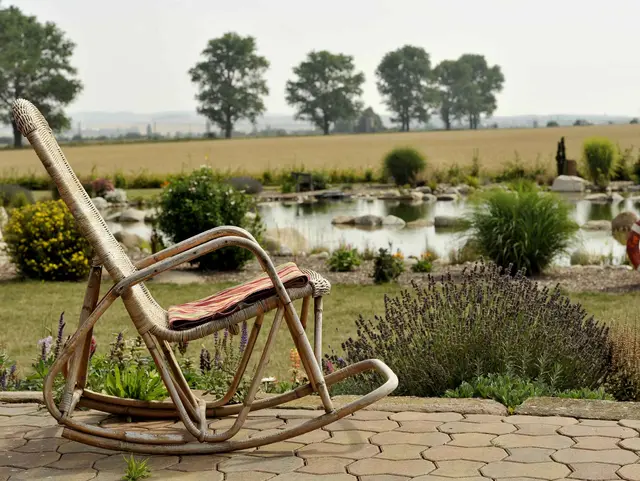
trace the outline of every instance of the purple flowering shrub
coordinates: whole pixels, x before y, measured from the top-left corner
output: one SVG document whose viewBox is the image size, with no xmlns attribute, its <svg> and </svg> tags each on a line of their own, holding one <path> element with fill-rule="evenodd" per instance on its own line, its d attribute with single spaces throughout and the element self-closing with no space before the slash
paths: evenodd
<svg viewBox="0 0 640 481">
<path fill-rule="evenodd" d="M 385 312 L 371 320 L 361 316 L 356 322 L 357 334 L 342 344 L 344 360 L 334 353 L 326 356 L 325 367 L 327 372 L 367 358 L 380 358 L 398 375 L 400 383 L 394 395 L 439 396 L 479 376 L 493 374 L 508 374 L 544 383 L 556 390 L 589 388 L 596 389 L 604 385 L 612 370 L 612 343 L 608 328 L 587 315 L 581 305 L 572 303 L 556 289 L 540 288 L 521 273 L 511 276 L 495 265 L 482 263 L 464 270 L 457 282 L 448 274 L 437 280 L 430 274 L 425 285 L 412 284 L 412 290 L 405 290 L 396 297 L 385 296 Z M 355 393 L 369 391 L 381 382 L 375 375 L 362 375 L 343 388 Z"/>
</svg>

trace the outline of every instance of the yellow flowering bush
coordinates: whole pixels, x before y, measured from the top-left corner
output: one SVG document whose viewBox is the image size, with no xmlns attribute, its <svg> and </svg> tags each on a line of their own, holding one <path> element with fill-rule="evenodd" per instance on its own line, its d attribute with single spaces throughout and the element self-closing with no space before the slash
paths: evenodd
<svg viewBox="0 0 640 481">
<path fill-rule="evenodd" d="M 85 277 L 89 270 L 90 245 L 80 234 L 73 217 L 63 201 L 56 200 L 37 203 L 13 210 L 5 231 L 5 238 L 9 255 L 18 269 L 25 277 L 46 280 L 75 280 Z"/>
</svg>

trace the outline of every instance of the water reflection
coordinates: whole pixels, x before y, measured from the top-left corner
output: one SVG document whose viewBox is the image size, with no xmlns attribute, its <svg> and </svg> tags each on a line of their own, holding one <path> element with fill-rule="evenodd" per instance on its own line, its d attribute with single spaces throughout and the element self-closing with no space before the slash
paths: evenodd
<svg viewBox="0 0 640 481">
<path fill-rule="evenodd" d="M 400 218 L 406 222 L 411 222 L 422 219 L 427 219 L 433 207 L 433 203 L 427 203 L 421 202 L 417 203 L 401 202 L 388 202 L 386 206 L 386 214 L 395 216 Z"/>
<path fill-rule="evenodd" d="M 611 203 L 590 203 L 589 220 L 612 220 L 614 216 L 613 211 L 613 207 Z"/>
</svg>

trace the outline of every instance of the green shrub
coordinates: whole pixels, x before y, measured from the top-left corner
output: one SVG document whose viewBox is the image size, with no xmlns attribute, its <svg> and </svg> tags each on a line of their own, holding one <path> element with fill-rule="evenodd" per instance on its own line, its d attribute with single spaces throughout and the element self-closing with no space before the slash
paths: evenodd
<svg viewBox="0 0 640 481">
<path fill-rule="evenodd" d="M 119 171 L 116 171 L 113 177 L 113 183 L 115 188 L 124 189 L 128 188 L 128 182 L 126 177 L 122 171 L 118 170 Z"/>
<path fill-rule="evenodd" d="M 404 258 L 399 251 L 394 254 L 390 253 L 391 246 L 389 249 L 380 248 L 378 254 L 374 259 L 374 266 L 372 276 L 376 284 L 387 283 L 396 280 L 404 271 Z"/>
<path fill-rule="evenodd" d="M 537 188 L 532 188 L 530 184 L 523 184 L 514 192 L 508 192 L 498 189 L 486 193 L 470 215 L 471 227 L 471 237 L 480 254 L 493 261 L 502 267 L 512 266 L 517 271 L 524 269 L 527 275 L 533 275 L 542 272 L 558 254 L 565 252 L 569 247 L 578 228 L 577 224 L 571 219 L 570 208 L 563 200 L 553 194 L 540 192 Z"/>
<path fill-rule="evenodd" d="M 341 245 L 339 248 L 333 251 L 327 262 L 330 271 L 335 272 L 348 272 L 352 271 L 361 264 L 361 258 L 356 248 L 349 245 Z"/>
<path fill-rule="evenodd" d="M 473 398 L 492 399 L 503 404 L 512 412 L 528 398 L 541 396 L 580 399 L 596 399 L 613 400 L 615 399 L 602 388 L 594 389 L 578 389 L 559 391 L 544 382 L 534 381 L 509 374 L 489 374 L 474 378 L 470 382 L 465 381 L 455 389 L 446 391 L 443 397 L 454 398 Z"/>
<path fill-rule="evenodd" d="M 588 176 L 590 180 L 600 187 L 604 187 L 608 185 L 615 172 L 616 166 L 616 150 L 613 143 L 609 140 L 605 138 L 592 138 L 585 141 L 583 145 L 583 159 Z"/>
<path fill-rule="evenodd" d="M 418 176 L 426 167 L 426 158 L 417 150 L 413 148 L 407 147 L 405 148 L 398 148 L 394 149 L 387 154 L 383 161 L 383 167 L 385 175 L 393 177 L 395 184 L 401 186 L 407 184 L 415 185 Z"/>
<path fill-rule="evenodd" d="M 432 271 L 433 267 L 433 263 L 438 257 L 436 253 L 427 249 L 420 257 L 417 261 L 411 268 L 413 272 L 418 273 L 428 273 Z"/>
<path fill-rule="evenodd" d="M 249 230 L 260 243 L 263 229 L 259 215 L 252 219 L 246 215 L 255 208 L 255 200 L 249 195 L 236 191 L 228 185 L 217 183 L 217 178 L 210 168 L 203 167 L 187 175 L 182 175 L 171 179 L 169 184 L 161 193 L 159 205 L 158 227 L 174 242 L 179 242 L 212 228 L 220 226 L 237 226 Z M 195 260 L 201 269 L 232 270 L 240 268 L 253 256 L 250 251 L 236 247 L 230 247 L 212 253 Z"/>
<path fill-rule="evenodd" d="M 612 180 L 617 181 L 631 181 L 633 177 L 633 147 L 630 147 L 623 150 L 618 145 L 618 156 L 615 169 Z"/>
<path fill-rule="evenodd" d="M 89 270 L 90 245 L 80 233 L 73 217 L 63 202 L 59 200 L 41 202 L 13 210 L 5 231 L 5 238 L 9 255 L 21 274 L 28 278 L 47 280 L 76 280 L 85 277 Z"/>
<path fill-rule="evenodd" d="M 333 354 L 326 356 L 335 368 L 370 358 L 380 358 L 399 376 L 399 385 L 394 394 L 400 396 L 439 396 L 481 375 L 508 373 L 547 384 L 561 391 L 580 388 L 597 389 L 603 385 L 612 369 L 612 347 L 608 327 L 595 321 L 579 304 L 574 304 L 557 290 L 541 288 L 520 273 L 510 276 L 494 265 L 477 264 L 472 268 L 462 270 L 461 279 L 454 280 L 449 273 L 439 281 L 432 279 L 422 285 L 412 282 L 412 289 L 402 291 L 397 297 L 385 296 L 385 311 L 371 320 L 361 316 L 356 322 L 357 335 L 342 344 L 343 357 Z M 358 376 L 356 383 L 350 386 L 354 393 L 367 392 L 381 382 L 377 376 Z"/>
</svg>

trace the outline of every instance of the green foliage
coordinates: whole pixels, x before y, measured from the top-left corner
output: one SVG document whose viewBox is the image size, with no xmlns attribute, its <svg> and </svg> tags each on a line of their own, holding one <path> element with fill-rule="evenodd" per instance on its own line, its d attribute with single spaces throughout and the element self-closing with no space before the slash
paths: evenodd
<svg viewBox="0 0 640 481">
<path fill-rule="evenodd" d="M 127 465 L 124 476 L 120 479 L 123 481 L 138 481 L 147 478 L 151 476 L 151 472 L 148 466 L 148 459 L 145 459 L 138 462 L 132 453 L 129 458 L 123 457 Z"/>
<path fill-rule="evenodd" d="M 202 53 L 204 60 L 196 64 L 189 72 L 192 82 L 197 84 L 198 90 L 197 99 L 199 103 L 198 112 L 206 117 L 223 131 L 227 139 L 231 137 L 235 123 L 243 118 L 253 122 L 266 110 L 263 97 L 270 93 L 264 76 L 269 66 L 269 61 L 264 57 L 257 54 L 256 39 L 251 36 L 244 37 L 234 32 L 227 32 L 221 37 L 210 40 Z"/>
<path fill-rule="evenodd" d="M 498 174 L 495 178 L 495 182 L 509 182 L 516 181 L 521 179 L 533 181 L 538 181 L 544 178 L 548 175 L 547 170 L 544 165 L 538 162 L 532 167 L 525 166 L 517 153 L 514 160 L 505 164 L 503 171 Z"/>
<path fill-rule="evenodd" d="M 295 119 L 310 121 L 326 135 L 330 133 L 332 125 L 337 121 L 355 118 L 363 106 L 359 98 L 362 94 L 362 87 L 365 81 L 364 73 L 356 71 L 354 57 L 342 54 L 335 54 L 325 50 L 310 52 L 305 60 L 292 69 L 296 79 L 287 81 L 286 86 L 286 102 L 296 110 Z"/>
<path fill-rule="evenodd" d="M 19 96 L 29 99 L 39 108 L 53 130 L 59 131 L 68 128 L 70 121 L 64 114 L 62 108 L 72 102 L 82 90 L 82 83 L 75 77 L 77 72 L 70 62 L 75 46 L 53 22 L 40 23 L 35 16 L 27 15 L 14 5 L 6 8 L 0 8 L 0 81 L 0 122 L 8 125 L 12 124 L 11 111 L 11 102 Z M 14 124 L 14 147 L 22 146 L 22 137 Z"/>
<path fill-rule="evenodd" d="M 400 186 L 408 184 L 415 185 L 418 176 L 426 167 L 426 159 L 424 155 L 416 149 L 408 147 L 396 148 L 387 153 L 383 161 L 383 168 L 385 175 L 392 176 L 396 184 Z"/>
<path fill-rule="evenodd" d="M 534 381 L 509 374 L 497 374 L 493 373 L 473 378 L 470 382 L 465 381 L 455 389 L 446 391 L 443 397 L 454 398 L 473 398 L 492 399 L 503 404 L 512 412 L 527 399 L 531 397 L 547 396 L 578 399 L 595 399 L 614 400 L 613 396 L 607 394 L 602 387 L 595 390 L 584 388 L 560 391 L 540 381 Z"/>
<path fill-rule="evenodd" d="M 4 184 L 0 184 L 0 207 L 13 208 L 19 208 L 34 203 L 33 194 L 28 190 L 18 185 Z"/>
<path fill-rule="evenodd" d="M 168 393 L 158 372 L 154 369 L 150 369 L 140 364 L 136 365 L 128 366 L 121 371 L 117 365 L 107 375 L 104 387 L 107 394 L 121 398 L 135 399 L 146 401 L 162 400 L 168 397 Z"/>
<path fill-rule="evenodd" d="M 550 127 L 548 128 L 554 127 L 558 127 L 559 125 L 557 121 L 554 121 L 552 120 L 547 122 L 546 127 Z"/>
<path fill-rule="evenodd" d="M 528 184 L 521 184 L 516 192 L 508 192 L 498 189 L 490 191 L 483 195 L 470 216 L 471 226 L 471 238 L 481 254 L 504 268 L 511 266 L 515 271 L 524 270 L 527 275 L 539 274 L 550 264 L 554 257 L 566 251 L 579 227 L 571 218 L 570 208 L 564 201 L 552 194 L 542 192 Z"/>
<path fill-rule="evenodd" d="M 399 124 L 401 131 L 409 131 L 411 121 L 416 121 L 424 124 L 428 122 L 430 116 L 428 107 L 433 101 L 433 91 L 431 87 L 431 64 L 429 54 L 421 47 L 405 45 L 396 50 L 386 53 L 380 62 L 376 70 L 377 88 L 386 106 L 394 115 L 392 122 Z"/>
<path fill-rule="evenodd" d="M 631 181 L 633 177 L 633 147 L 629 147 L 623 150 L 618 144 L 618 157 L 616 163 L 614 174 L 612 180 L 617 181 Z"/>
<path fill-rule="evenodd" d="M 417 261 L 411 268 L 413 272 L 418 273 L 428 273 L 432 271 L 433 267 L 433 262 L 439 257 L 432 251 L 426 250 Z"/>
<path fill-rule="evenodd" d="M 81 234 L 71 213 L 62 201 L 45 201 L 13 210 L 4 233 L 9 255 L 21 274 L 28 278 L 47 280 L 76 280 L 85 277 L 89 270 L 90 247 L 87 241 Z"/>
<path fill-rule="evenodd" d="M 585 141 L 583 145 L 583 160 L 589 177 L 597 186 L 602 187 L 607 186 L 615 173 L 616 165 L 616 153 L 614 145 L 611 141 L 605 138 L 600 138 L 594 137 Z"/>
<path fill-rule="evenodd" d="M 435 79 L 436 87 L 435 105 L 445 126 L 445 130 L 450 130 L 454 119 L 459 116 L 462 106 L 462 102 L 465 95 L 465 88 L 468 84 L 468 78 L 463 64 L 457 60 L 443 60 L 434 68 L 433 75 Z"/>
<path fill-rule="evenodd" d="M 389 283 L 387 282 L 395 281 L 405 270 L 403 258 L 402 254 L 398 251 L 395 255 L 390 253 L 391 245 L 389 249 L 380 248 L 377 255 L 374 259 L 374 266 L 372 276 L 376 284 Z"/>
<path fill-rule="evenodd" d="M 357 249 L 349 245 L 342 245 L 333 251 L 327 262 L 330 271 L 335 272 L 350 272 L 360 265 L 361 259 Z"/>
<path fill-rule="evenodd" d="M 255 200 L 249 195 L 236 191 L 230 186 L 219 183 L 213 171 L 207 167 L 201 167 L 190 174 L 174 177 L 162 192 L 159 203 L 160 211 L 158 218 L 158 226 L 173 242 L 179 242 L 215 227 L 229 225 L 242 227 L 250 231 L 259 242 L 263 231 L 262 223 L 258 215 L 252 219 L 246 215 L 255 208 Z M 207 270 L 236 270 L 253 257 L 250 251 L 236 247 L 229 247 L 196 259 L 200 268 Z"/>
<path fill-rule="evenodd" d="M 589 317 L 582 306 L 573 303 L 556 289 L 539 288 L 536 283 L 519 273 L 512 277 L 494 265 L 477 264 L 472 269 L 464 269 L 460 278 L 453 279 L 449 273 L 438 280 L 431 278 L 420 286 L 414 282 L 410 290 L 404 290 L 396 296 L 385 296 L 385 311 L 371 319 L 360 317 L 356 322 L 357 335 L 342 344 L 344 361 L 334 354 L 326 357 L 337 367 L 371 358 L 382 359 L 399 376 L 399 385 L 394 394 L 400 396 L 439 396 L 479 376 L 491 374 L 510 374 L 544 383 L 559 391 L 584 388 L 595 389 L 603 386 L 612 370 L 612 347 L 608 327 Z M 376 376 L 359 376 L 353 393 L 366 392 L 380 383 Z"/>
</svg>

